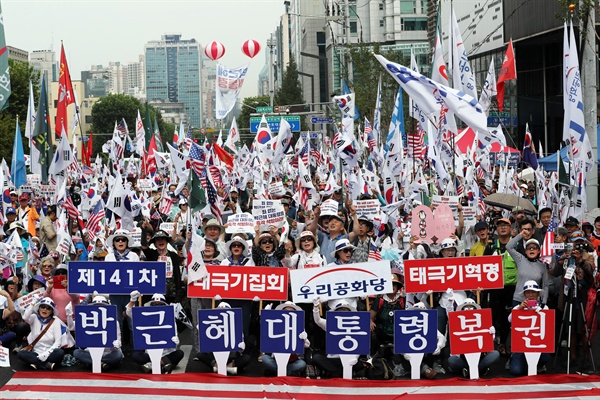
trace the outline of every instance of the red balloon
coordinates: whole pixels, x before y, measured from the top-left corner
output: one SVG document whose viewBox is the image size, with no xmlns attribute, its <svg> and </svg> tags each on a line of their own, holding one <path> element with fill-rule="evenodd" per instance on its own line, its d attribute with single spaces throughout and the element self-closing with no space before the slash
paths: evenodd
<svg viewBox="0 0 600 400">
<path fill-rule="evenodd" d="M 255 57 L 259 52 L 260 50 L 260 45 L 258 41 L 254 40 L 246 40 L 242 46 L 242 50 L 245 55 L 251 58 Z"/>
<path fill-rule="evenodd" d="M 211 41 L 205 48 L 204 51 L 206 56 L 211 59 L 213 60 L 217 60 L 221 58 L 225 53 L 225 49 L 223 45 L 220 43 L 215 41 Z"/>
</svg>

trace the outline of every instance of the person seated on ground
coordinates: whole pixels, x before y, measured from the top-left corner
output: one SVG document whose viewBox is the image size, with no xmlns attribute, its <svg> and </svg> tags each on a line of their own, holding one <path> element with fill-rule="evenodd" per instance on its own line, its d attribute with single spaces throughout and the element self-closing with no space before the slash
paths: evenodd
<svg viewBox="0 0 600 400">
<path fill-rule="evenodd" d="M 437 374 L 434 368 L 429 365 L 435 365 L 434 358 L 440 355 L 441 351 L 445 347 L 446 343 L 446 338 L 438 329 L 437 334 L 437 342 L 436 349 L 433 353 L 429 354 L 425 354 L 422 361 L 420 371 L 422 377 L 429 379 L 433 379 Z M 408 309 L 415 310 L 423 310 L 427 309 L 424 303 L 418 302 Z M 410 361 L 411 354 L 404 354 L 404 360 Z"/>
<path fill-rule="evenodd" d="M 287 366 L 287 376 L 301 376 L 307 366 L 301 354 L 291 354 Z M 263 354 L 261 360 L 265 369 L 265 374 L 268 375 L 273 376 L 277 374 L 277 364 L 275 358 L 270 354 Z M 274 310 L 282 310 L 301 311 L 302 309 L 291 301 L 288 301 L 277 306 Z M 306 330 L 299 334 L 299 339 L 303 340 L 304 348 L 310 348 L 310 343 Z"/>
<path fill-rule="evenodd" d="M 313 364 L 320 368 L 323 372 L 324 370 L 329 377 L 341 378 L 343 375 L 343 366 L 338 354 L 334 355 L 328 354 L 325 356 L 321 354 L 313 354 Z M 327 326 L 326 319 L 321 318 L 319 305 L 321 304 L 319 296 L 313 300 L 313 317 L 316 324 L 325 331 L 327 331 Z M 345 299 L 340 299 L 329 309 L 332 311 L 348 311 L 355 312 L 356 308 Z M 358 363 L 359 356 L 357 355 L 350 363 L 353 367 L 353 373 L 356 373 L 363 369 L 362 363 Z"/>
<path fill-rule="evenodd" d="M 80 304 L 80 296 L 77 294 L 69 294 L 66 289 L 67 289 L 68 280 L 67 277 L 68 269 L 66 264 L 59 264 L 52 272 L 52 278 L 47 281 L 47 286 L 45 294 L 44 292 L 44 297 L 50 297 L 54 302 L 58 311 L 57 317 L 64 323 L 67 324 L 66 307 L 70 302 L 74 306 Z"/>
<path fill-rule="evenodd" d="M 227 373 L 231 375 L 237 375 L 243 373 L 244 369 L 250 364 L 251 356 L 242 351 L 245 351 L 245 344 L 243 340 L 238 346 L 242 352 L 236 351 L 230 352 L 227 363 Z M 200 351 L 194 356 L 193 360 L 199 362 L 200 372 L 218 372 L 218 366 L 212 352 L 204 352 Z M 229 303 L 221 301 L 217 307 L 219 309 L 230 309 L 232 308 Z"/>
<path fill-rule="evenodd" d="M 371 338 L 371 354 L 378 352 L 387 358 L 391 358 L 391 354 L 384 354 L 386 348 L 392 350 L 394 339 L 394 312 L 397 310 L 405 310 L 405 300 L 403 286 L 404 278 L 399 270 L 395 268 L 392 271 L 392 292 L 375 297 L 372 301 L 370 313 L 371 320 L 370 327 L 372 333 Z"/>
<path fill-rule="evenodd" d="M 543 291 L 535 280 L 529 280 L 524 283 L 523 290 L 524 300 L 514 307 L 513 310 L 528 310 L 533 309 L 537 311 L 544 309 L 548 309 L 547 305 L 542 305 L 539 293 Z M 512 375 L 526 375 L 528 370 L 526 359 L 524 353 L 515 353 L 513 352 L 509 360 L 509 369 Z M 537 367 L 538 373 L 547 371 L 545 365 L 551 358 L 551 353 L 542 353 L 540 356 Z M 512 311 L 508 318 L 508 322 L 512 324 Z M 530 305 L 530 302 L 533 302 L 537 305 Z"/>
<path fill-rule="evenodd" d="M 8 348 L 11 344 L 17 337 L 16 333 L 9 327 L 8 322 L 11 315 L 15 310 L 13 301 L 11 295 L 5 290 L 0 290 L 0 308 L 1 312 L 0 317 L 0 346 Z"/>
<path fill-rule="evenodd" d="M 63 342 L 63 335 L 60 321 L 57 316 L 58 312 L 52 299 L 47 298 L 40 298 L 34 306 L 27 309 L 23 316 L 23 320 L 30 325 L 31 331 L 27 339 L 29 346 L 17 353 L 19 360 L 30 366 L 35 370 L 42 369 L 52 370 L 59 366 L 64 354 L 61 346 Z"/>
<path fill-rule="evenodd" d="M 117 339 L 112 342 L 112 347 L 106 347 L 103 352 L 101 359 L 101 367 L 102 371 L 106 371 L 110 369 L 118 366 L 124 357 L 121 348 L 121 334 L 117 324 Z M 78 348 L 74 350 L 73 355 L 79 362 L 87 366 L 92 366 L 92 359 L 88 349 L 80 349 Z M 109 301 L 105 296 L 99 295 L 95 295 L 91 303 L 92 305 L 110 305 Z"/>
<path fill-rule="evenodd" d="M 469 366 L 463 354 L 459 355 L 451 355 L 448 359 L 448 367 L 451 373 L 462 374 L 463 377 L 468 378 L 470 377 Z M 486 376 L 489 372 L 489 366 L 491 365 L 499 359 L 500 355 L 496 349 L 488 353 L 482 353 L 478 366 L 479 370 L 479 376 Z M 456 311 L 463 311 L 481 309 L 481 308 L 473 299 L 467 298 L 461 306 Z M 495 336 L 495 328 L 491 327 L 491 333 Z"/>
<path fill-rule="evenodd" d="M 13 352 L 18 352 L 21 348 L 21 344 L 26 338 L 30 331 L 29 325 L 23 321 L 21 313 L 13 309 L 13 311 L 5 320 L 5 322 L 10 331 L 14 332 L 16 336 L 14 342 L 15 347 L 13 348 Z M 21 286 L 18 276 L 12 276 L 5 280 L 4 279 L 3 288 L 9 294 L 14 305 L 14 301 L 22 297 Z M 3 347 L 8 347 L 6 343 Z"/>
<path fill-rule="evenodd" d="M 160 361 L 161 367 L 162 374 L 169 374 L 176 367 L 183 357 L 184 355 L 183 351 L 176 348 L 167 348 L 163 349 L 162 357 Z M 131 356 L 134 362 L 140 365 L 145 373 L 152 373 L 152 364 L 149 356 L 146 351 L 136 350 L 132 352 Z M 154 306 L 167 306 L 167 304 L 164 295 L 156 293 L 152 297 L 150 301 L 144 304 L 145 307 Z M 136 290 L 130 293 L 130 301 L 126 307 L 126 315 L 130 318 L 132 318 L 132 309 L 140 297 L 140 293 Z M 176 346 L 179 345 L 179 339 L 176 332 L 171 340 Z"/>
</svg>

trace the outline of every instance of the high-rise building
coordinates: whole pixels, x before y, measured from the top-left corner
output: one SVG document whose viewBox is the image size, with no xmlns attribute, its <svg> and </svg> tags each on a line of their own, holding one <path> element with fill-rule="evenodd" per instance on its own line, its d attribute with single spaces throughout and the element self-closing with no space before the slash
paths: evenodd
<svg viewBox="0 0 600 400">
<path fill-rule="evenodd" d="M 28 52 L 24 50 L 11 46 L 7 46 L 8 56 L 9 59 L 12 59 L 21 62 L 28 62 Z"/>
<path fill-rule="evenodd" d="M 53 82 L 58 80 L 58 72 L 59 70 L 55 52 L 51 50 L 34 50 L 30 55 L 30 63 L 34 70 L 38 71 L 45 77 L 46 83 Z"/>
<path fill-rule="evenodd" d="M 145 60 L 143 55 L 139 55 L 138 62 L 129 63 L 126 67 L 126 73 L 124 87 L 126 93 L 135 97 L 141 100 L 145 100 Z"/>
<path fill-rule="evenodd" d="M 147 100 L 152 102 L 175 103 L 184 103 L 189 123 L 200 128 L 202 121 L 201 92 L 201 73 L 200 64 L 201 46 L 195 39 L 183 40 L 180 34 L 164 34 L 160 41 L 150 41 L 145 46 L 145 57 L 146 91 Z"/>
</svg>

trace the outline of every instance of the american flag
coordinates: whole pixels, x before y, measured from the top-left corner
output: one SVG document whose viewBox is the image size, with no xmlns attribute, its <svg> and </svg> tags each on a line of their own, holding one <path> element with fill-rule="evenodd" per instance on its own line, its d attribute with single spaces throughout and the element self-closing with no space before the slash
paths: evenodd
<svg viewBox="0 0 600 400">
<path fill-rule="evenodd" d="M 90 242 L 94 241 L 99 230 L 100 223 L 105 216 L 105 213 L 102 200 L 99 200 L 90 214 L 85 227 L 87 229 Z"/>
<path fill-rule="evenodd" d="M 368 256 L 368 260 L 381 261 L 382 259 L 382 257 L 379 249 L 374 243 L 370 243 L 370 247 Z"/>
<path fill-rule="evenodd" d="M 163 214 L 169 214 L 170 211 L 173 203 L 170 197 L 165 195 L 163 195 L 159 207 L 159 212 Z"/>
<path fill-rule="evenodd" d="M 407 134 L 407 148 L 405 149 L 407 156 L 415 158 L 423 158 L 427 152 L 427 148 L 424 141 L 424 137 L 425 135 L 423 130 L 418 129 L 416 133 L 411 133 Z"/>
<path fill-rule="evenodd" d="M 322 156 L 320 151 L 316 146 L 311 143 L 310 145 L 311 151 L 310 149 L 311 162 L 314 161 L 318 167 L 322 164 Z"/>
<path fill-rule="evenodd" d="M 373 130 L 371 125 L 367 118 L 365 118 L 365 124 L 364 133 L 366 134 L 367 138 L 367 144 L 369 148 L 370 151 L 373 151 L 376 147 L 376 141 L 373 134 Z"/>
<path fill-rule="evenodd" d="M 540 257 L 545 261 L 549 261 L 554 253 L 554 249 L 552 247 L 555 241 L 555 235 L 554 231 L 555 227 L 554 219 L 554 215 L 552 214 L 548 228 L 545 235 Z"/>
<path fill-rule="evenodd" d="M 222 213 L 220 205 L 220 200 L 217 194 L 215 185 L 214 180 L 211 173 L 207 173 L 206 168 L 204 170 L 204 174 L 206 182 L 206 189 L 207 199 L 210 205 L 211 212 L 217 219 L 221 224 L 222 218 Z"/>
<path fill-rule="evenodd" d="M 188 154 L 191 160 L 191 165 L 192 169 L 196 172 L 198 176 L 202 176 L 202 173 L 204 169 L 205 163 L 205 153 L 203 148 L 199 146 L 195 143 L 191 142 L 191 146 Z M 204 181 L 203 184 L 204 186 Z"/>
<path fill-rule="evenodd" d="M 458 196 L 462 196 L 464 193 L 465 189 L 461 181 L 457 178 L 455 178 L 456 192 Z"/>
<path fill-rule="evenodd" d="M 124 117 L 118 125 L 117 124 L 117 129 L 121 138 L 122 138 L 126 135 L 128 135 L 128 128 L 125 120 Z"/>
<path fill-rule="evenodd" d="M 486 211 L 486 205 L 483 200 L 483 196 L 480 192 L 478 199 L 478 206 L 481 212 L 481 215 L 485 215 Z"/>
<path fill-rule="evenodd" d="M 485 172 L 481 166 L 477 166 L 477 171 L 476 171 L 478 180 L 479 179 L 484 179 L 485 177 Z"/>
<path fill-rule="evenodd" d="M 62 206 L 67 212 L 69 218 L 73 220 L 77 220 L 79 216 L 79 211 L 75 205 L 74 204 L 69 193 L 70 192 L 66 192 L 66 198 Z"/>
<path fill-rule="evenodd" d="M 185 145 L 187 149 L 190 149 L 193 143 L 192 130 L 192 126 L 188 124 L 188 128 L 186 137 L 185 141 Z"/>
</svg>

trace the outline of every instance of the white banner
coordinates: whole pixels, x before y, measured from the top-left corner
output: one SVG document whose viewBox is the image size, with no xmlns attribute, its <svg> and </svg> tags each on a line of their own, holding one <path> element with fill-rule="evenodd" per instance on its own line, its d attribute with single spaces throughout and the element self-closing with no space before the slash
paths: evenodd
<svg viewBox="0 0 600 400">
<path fill-rule="evenodd" d="M 338 215 L 338 212 L 339 204 L 336 200 L 330 199 L 328 199 L 323 202 L 320 207 L 321 211 L 320 215 L 322 216 L 331 215 Z"/>
<path fill-rule="evenodd" d="M 278 229 L 283 226 L 286 219 L 285 212 L 281 201 L 277 200 L 255 200 L 253 203 L 252 214 L 256 223 L 259 227 L 260 231 L 268 231 L 270 226 L 275 225 Z"/>
<path fill-rule="evenodd" d="M 39 297 L 41 298 L 46 289 L 44 288 L 40 288 L 36 290 L 21 297 L 14 301 L 15 310 L 22 314 L 29 308 L 33 306 Z"/>
<path fill-rule="evenodd" d="M 309 303 L 318 296 L 322 302 L 333 299 L 355 297 L 363 297 L 367 295 L 378 295 L 392 292 L 390 265 L 389 261 L 349 264 L 316 268 L 290 270 L 290 277 L 293 303 Z"/>
<path fill-rule="evenodd" d="M 238 68 L 230 69 L 217 63 L 216 96 L 216 119 L 220 120 L 224 119 L 233 108 L 237 100 L 237 97 L 243 85 L 245 76 L 248 70 L 248 65 L 244 65 Z"/>
<path fill-rule="evenodd" d="M 227 221 L 226 228 L 226 233 L 245 233 L 254 234 L 254 227 L 256 223 L 254 217 L 249 213 L 241 213 L 237 214 L 234 214 L 229 217 Z"/>
<path fill-rule="evenodd" d="M 366 216 L 372 220 L 380 215 L 380 205 L 379 200 L 375 199 L 371 199 L 369 200 L 355 200 L 354 204 L 356 208 L 356 215 L 360 217 L 361 216 Z"/>
<path fill-rule="evenodd" d="M 159 228 L 162 230 L 163 230 L 169 234 L 170 235 L 172 235 L 174 227 L 174 223 L 170 222 L 164 222 L 162 223 L 161 223 Z"/>
</svg>

